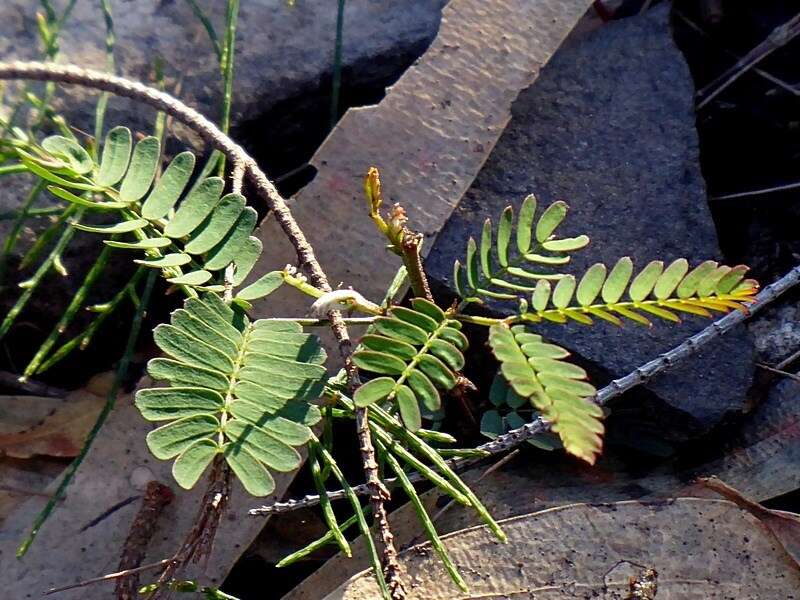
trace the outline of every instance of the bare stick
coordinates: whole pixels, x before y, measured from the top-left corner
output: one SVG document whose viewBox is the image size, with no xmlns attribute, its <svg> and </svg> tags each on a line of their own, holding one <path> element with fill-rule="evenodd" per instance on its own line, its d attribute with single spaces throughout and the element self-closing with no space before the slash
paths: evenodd
<svg viewBox="0 0 800 600">
<path fill-rule="evenodd" d="M 696 109 L 700 110 L 741 76 L 760 62 L 775 50 L 786 44 L 800 33 L 800 13 L 783 24 L 776 27 L 764 41 L 759 44 L 738 61 L 730 68 L 702 89 L 698 91 L 696 95 L 698 99 L 703 98 L 697 104 Z"/>
<path fill-rule="evenodd" d="M 139 510 L 131 525 L 128 535 L 124 544 L 118 567 L 120 571 L 130 571 L 139 567 L 146 554 L 147 548 L 156 529 L 157 521 L 165 506 L 169 504 L 174 498 L 174 494 L 170 488 L 157 481 L 150 481 L 147 486 L 146 492 Z M 138 597 L 139 581 L 137 571 L 128 577 L 118 578 L 115 588 L 116 598 L 120 600 L 134 600 Z"/>
<path fill-rule="evenodd" d="M 30 380 L 20 381 L 20 376 L 15 374 L 4 371 L 0 371 L 0 385 L 10 388 L 19 390 L 28 394 L 39 396 L 45 396 L 55 398 L 65 398 L 69 393 L 68 391 L 42 383 Z"/>
<path fill-rule="evenodd" d="M 785 275 L 761 291 L 746 311 L 735 311 L 724 316 L 671 350 L 642 365 L 627 375 L 613 381 L 597 392 L 593 400 L 600 406 L 672 367 L 698 352 L 710 342 L 765 308 L 788 290 L 800 282 L 800 267 L 796 267 Z M 537 419 L 477 447 L 476 449 L 491 454 L 498 454 L 513 448 L 531 437 L 549 430 L 550 426 L 545 419 Z M 318 504 L 319 496 L 308 495 L 302 498 L 280 502 L 249 510 L 250 515 L 264 515 L 289 511 Z M 447 461 L 453 469 L 464 469 L 484 459 L 480 458 L 464 458 Z M 336 500 L 344 497 L 344 492 L 339 490 L 327 493 L 330 500 Z M 408 476 L 414 482 L 424 481 L 424 477 L 417 472 Z M 367 494 L 367 488 L 362 485 L 353 488 L 354 493 Z M 395 480 L 390 478 L 383 481 L 387 485 L 392 485 Z"/>
<path fill-rule="evenodd" d="M 800 186 L 800 181 L 792 183 L 749 191 L 728 194 L 710 197 L 709 200 L 715 201 L 760 195 L 799 188 Z"/>
<path fill-rule="evenodd" d="M 81 587 L 125 577 L 148 570 L 159 568 L 172 561 L 174 559 L 165 559 L 134 568 L 128 569 L 86 580 L 76 583 L 56 588 L 52 588 L 45 592 L 44 595 L 49 595 Z"/>
<path fill-rule="evenodd" d="M 800 95 L 800 90 L 766 71 L 757 67 L 752 69 L 756 74 L 782 88 L 795 96 Z M 707 39 L 712 39 L 711 35 L 681 12 L 676 10 L 675 15 L 682 20 L 693 30 Z M 724 53 L 737 59 L 741 58 L 739 55 L 726 48 L 720 48 Z"/>
<path fill-rule="evenodd" d="M 232 180 L 232 189 L 233 193 L 241 194 L 242 192 L 244 176 L 245 176 L 245 168 L 243 163 L 239 162 L 234 162 L 233 168 L 231 176 Z"/>
<path fill-rule="evenodd" d="M 223 153 L 235 166 L 240 165 L 255 190 L 271 210 L 276 220 L 295 249 L 300 267 L 307 271 L 314 286 L 327 292 L 332 290 L 325 274 L 315 256 L 313 249 L 291 213 L 285 201 L 254 159 L 212 122 L 195 110 L 166 93 L 138 82 L 97 71 L 83 69 L 78 67 L 36 62 L 0 62 L 0 79 L 26 79 L 71 84 L 109 92 L 145 103 L 183 123 L 195 131 L 207 142 Z M 362 442 L 370 436 L 366 423 L 366 409 L 358 409 L 356 416 L 360 415 L 359 435 L 362 451 L 362 461 L 381 537 L 384 542 L 384 558 L 390 590 L 397 590 L 396 599 L 405 597 L 398 570 L 388 568 L 391 563 L 397 564 L 397 553 L 392 543 L 392 535 L 388 528 L 388 520 L 380 519 L 386 492 L 377 488 L 371 475 L 371 465 L 375 462 L 373 445 Z M 339 344 L 340 353 L 347 366 L 352 350 L 348 331 L 339 311 L 331 311 L 328 316 L 331 328 Z"/>
</svg>

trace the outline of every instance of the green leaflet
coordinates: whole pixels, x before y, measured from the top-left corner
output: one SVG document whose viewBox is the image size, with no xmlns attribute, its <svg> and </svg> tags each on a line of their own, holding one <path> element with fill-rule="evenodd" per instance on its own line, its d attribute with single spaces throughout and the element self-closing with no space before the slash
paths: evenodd
<svg viewBox="0 0 800 600">
<path fill-rule="evenodd" d="M 421 404 L 430 413 L 442 407 L 439 390 L 448 391 L 456 385 L 458 371 L 464 366 L 463 350 L 467 348 L 467 340 L 459 330 L 460 324 L 448 318 L 439 307 L 425 299 L 415 298 L 411 303 L 413 308 L 393 307 L 388 311 L 388 315 L 375 320 L 353 355 L 353 361 L 361 370 L 380 375 L 361 386 L 354 394 L 355 405 L 365 406 L 384 401 L 396 401 L 404 424 L 411 432 L 421 428 Z"/>
<path fill-rule="evenodd" d="M 300 456 L 296 448 L 312 439 L 310 427 L 320 419 L 319 409 L 309 403 L 322 391 L 326 380 L 325 356 L 316 337 L 304 333 L 297 323 L 248 322 L 247 318 L 225 305 L 217 295 L 208 293 L 201 297 L 187 300 L 183 308 L 173 312 L 170 324 L 159 325 L 154 332 L 154 341 L 168 357 L 151 360 L 147 369 L 154 379 L 168 382 L 169 386 L 138 390 L 135 403 L 145 420 L 168 422 L 147 435 L 148 448 L 160 459 L 176 458 L 172 471 L 178 484 L 185 488 L 194 485 L 215 456 L 221 455 L 249 493 L 264 496 L 274 491 L 272 472 L 292 471 L 300 465 Z"/>
<path fill-rule="evenodd" d="M 191 254 L 201 254 L 207 252 L 220 242 L 237 221 L 245 206 L 245 198 L 239 194 L 228 194 L 222 198 L 216 208 L 212 213 L 195 233 L 190 241 L 186 244 L 185 251 Z"/>
<path fill-rule="evenodd" d="M 257 212 L 252 207 L 246 207 L 219 243 L 208 253 L 205 268 L 212 271 L 224 269 L 229 264 L 235 261 L 238 254 L 247 241 L 250 234 L 254 229 L 257 221 Z"/>
<path fill-rule="evenodd" d="M 159 268 L 167 268 L 185 265 L 191 262 L 191 258 L 188 254 L 176 253 L 172 253 L 157 259 L 149 260 L 136 259 L 134 262 L 148 267 Z"/>
<path fill-rule="evenodd" d="M 59 135 L 55 135 L 44 139 L 42 142 L 42 148 L 57 159 L 63 162 L 69 169 L 77 174 L 82 175 L 90 172 L 93 168 L 94 164 L 89 154 L 79 145 L 73 140 Z"/>
<path fill-rule="evenodd" d="M 168 237 L 179 238 L 189 234 L 202 223 L 204 219 L 210 215 L 219 201 L 224 184 L 223 180 L 217 177 L 212 177 L 203 181 L 183 200 L 174 216 L 169 222 L 163 233 Z"/>
<path fill-rule="evenodd" d="M 170 163 L 142 206 L 142 216 L 150 220 L 162 219 L 173 208 L 189 181 L 195 165 L 195 156 L 190 152 L 184 152 L 177 155 Z"/>
<path fill-rule="evenodd" d="M 241 286 L 262 253 L 262 243 L 253 235 L 258 215 L 239 194 L 229 194 L 220 199 L 224 184 L 221 178 L 200 176 L 187 192 L 196 161 L 192 152 L 182 152 L 173 159 L 155 184 L 154 179 L 161 160 L 160 143 L 156 137 L 146 137 L 133 147 L 130 129 L 115 126 L 107 135 L 99 165 L 93 162 L 88 152 L 74 140 L 61 136 L 52 136 L 43 142 L 43 150 L 34 155 L 20 149 L 16 150 L 25 169 L 52 184 L 50 191 L 58 197 L 80 207 L 100 211 L 120 213 L 118 223 L 111 225 L 75 225 L 81 230 L 111 236 L 127 233 L 135 233 L 136 239 L 104 240 L 114 247 L 145 251 L 146 256 L 137 262 L 143 265 L 163 269 L 162 275 L 173 284 L 202 291 L 224 291 L 220 281 L 214 281 L 214 272 L 224 270 L 230 263 L 234 264 L 233 287 Z M 260 298 L 274 290 L 275 276 L 268 276 L 256 282 L 238 299 L 244 301 Z M 100 201 L 97 196 L 78 196 L 67 188 L 104 193 L 108 200 Z M 193 264 L 187 273 L 181 273 L 178 267 Z M 171 252 L 165 256 L 158 249 L 171 247 Z"/>
<path fill-rule="evenodd" d="M 625 318 L 649 327 L 649 315 L 675 322 L 681 321 L 676 314 L 681 312 L 708 317 L 712 311 L 725 312 L 731 309 L 743 309 L 758 289 L 755 281 L 743 279 L 748 269 L 741 265 L 733 268 L 719 265 L 711 260 L 703 263 L 690 272 L 686 259 L 676 259 L 665 270 L 661 261 L 651 261 L 632 279 L 634 268 L 630 258 L 622 257 L 610 271 L 601 263 L 593 264 L 578 281 L 571 275 L 561 278 L 554 288 L 548 280 L 539 280 L 531 296 L 529 307 L 523 315 L 524 320 L 537 322 L 544 320 L 560 323 L 570 320 L 591 326 L 594 316 L 620 326 Z M 627 290 L 629 300 L 624 302 L 623 297 Z"/>
<path fill-rule="evenodd" d="M 125 207 L 125 204 L 120 202 L 96 202 L 83 197 L 78 196 L 65 189 L 50 185 L 52 186 L 47 186 L 48 191 L 57 197 L 76 205 L 83 206 L 96 210 L 117 210 Z"/>
<path fill-rule="evenodd" d="M 147 226 L 148 222 L 143 219 L 135 219 L 123 222 L 107 226 L 91 226 L 80 223 L 73 223 L 72 226 L 82 231 L 109 235 L 132 232 L 141 230 Z"/>
<path fill-rule="evenodd" d="M 594 463 L 602 447 L 603 426 L 601 420 L 603 413 L 599 407 L 588 400 L 595 392 L 594 388 L 584 381 L 586 374 L 582 369 L 560 359 L 548 358 L 539 358 L 535 347 L 543 343 L 540 337 L 527 334 L 523 326 L 510 327 L 503 323 L 491 327 L 489 341 L 495 355 L 501 363 L 502 374 L 517 394 L 530 399 L 533 405 L 552 425 L 552 430 L 557 433 L 568 452 L 590 463 Z"/>
<path fill-rule="evenodd" d="M 130 164 L 120 186 L 119 196 L 121 201 L 129 203 L 140 200 L 148 191 L 154 178 L 160 157 L 160 143 L 157 138 L 150 136 L 137 143 L 134 149 Z"/>
<path fill-rule="evenodd" d="M 105 140 L 101 162 L 97 178 L 98 185 L 106 187 L 112 186 L 120 181 L 127 170 L 130 158 L 132 144 L 131 131 L 125 127 L 115 127 L 108 132 Z"/>
<path fill-rule="evenodd" d="M 535 288 L 534 284 L 524 284 L 525 280 L 541 281 L 547 279 L 557 281 L 564 278 L 564 274 L 553 269 L 570 261 L 567 253 L 586 247 L 590 239 L 586 236 L 567 238 L 554 237 L 554 233 L 567 215 L 567 205 L 562 202 L 553 203 L 536 220 L 537 202 L 532 194 L 523 201 L 515 228 L 513 207 L 506 207 L 500 217 L 494 242 L 492 234 L 492 224 L 490 219 L 484 221 L 479 246 L 473 238 L 468 239 L 466 256 L 463 268 L 459 260 L 454 265 L 454 284 L 459 295 L 466 300 L 475 302 L 480 296 L 502 300 L 511 300 L 519 298 L 519 292 L 532 292 Z M 512 251 L 511 238 L 516 236 L 516 257 Z M 529 262 L 539 266 L 534 270 L 525 268 Z"/>
<path fill-rule="evenodd" d="M 254 266 L 263 249 L 262 242 L 257 238 L 250 236 L 241 247 L 235 263 L 236 267 L 233 282 L 234 286 L 238 286 L 242 284 Z"/>
</svg>

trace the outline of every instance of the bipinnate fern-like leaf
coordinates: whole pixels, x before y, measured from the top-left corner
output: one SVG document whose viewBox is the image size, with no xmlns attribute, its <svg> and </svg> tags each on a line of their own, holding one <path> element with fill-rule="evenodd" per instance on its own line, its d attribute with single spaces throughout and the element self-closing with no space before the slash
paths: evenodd
<svg viewBox="0 0 800 600">
<path fill-rule="evenodd" d="M 154 332 L 155 342 L 168 357 L 152 359 L 147 366 L 152 379 L 168 382 L 169 386 L 138 390 L 135 403 L 146 420 L 167 423 L 148 433 L 147 445 L 158 459 L 175 459 L 172 472 L 179 485 L 188 489 L 194 485 L 215 456 L 222 455 L 248 492 L 256 496 L 268 495 L 275 488 L 271 472 L 290 472 L 302 464 L 297 448 L 304 445 L 313 437 L 310 427 L 320 420 L 320 411 L 312 402 L 322 393 L 326 379 L 325 353 L 316 337 L 302 332 L 301 326 L 294 322 L 259 320 L 252 322 L 241 312 L 227 305 L 215 293 L 206 293 L 200 298 L 188 298 L 183 307 L 172 313 L 170 323 L 159 325 Z"/>
<path fill-rule="evenodd" d="M 460 296 L 465 299 L 476 300 L 481 296 L 509 301 L 518 298 L 520 293 L 532 293 L 536 280 L 560 280 L 564 275 L 558 268 L 568 263 L 570 258 L 568 253 L 581 249 L 589 243 L 589 238 L 585 235 L 569 238 L 558 238 L 554 233 L 567 216 L 568 208 L 566 203 L 559 201 L 550 205 L 537 217 L 537 200 L 532 194 L 523 201 L 515 227 L 513 209 L 507 206 L 500 217 L 494 240 L 491 219 L 485 220 L 479 245 L 472 237 L 468 241 L 465 262 L 456 261 L 454 265 L 454 284 Z"/>
<path fill-rule="evenodd" d="M 118 213 L 121 219 L 115 223 L 100 225 L 74 224 L 78 229 L 110 237 L 122 234 L 132 235 L 134 240 L 105 239 L 105 243 L 113 247 L 143 252 L 145 256 L 135 262 L 148 267 L 161 269 L 169 282 L 203 291 L 222 291 L 222 273 L 232 262 L 235 267 L 233 287 L 241 285 L 252 269 L 262 250 L 262 242 L 252 235 L 257 223 L 257 212 L 246 204 L 245 197 L 236 193 L 223 194 L 224 180 L 218 177 L 208 177 L 189 185 L 195 166 L 195 156 L 189 151 L 176 155 L 157 180 L 156 176 L 162 159 L 159 139 L 148 136 L 133 145 L 131 133 L 126 127 L 115 127 L 107 134 L 100 163 L 95 165 L 88 153 L 73 140 L 60 136 L 53 136 L 44 140 L 37 156 L 18 149 L 20 158 L 30 171 L 50 183 L 47 189 L 58 198 L 93 211 Z M 238 296 L 247 300 L 256 299 L 264 287 L 263 282 L 257 281 L 239 292 Z"/>
<path fill-rule="evenodd" d="M 759 289 L 756 280 L 745 279 L 748 268 L 742 265 L 732 267 L 721 265 L 714 261 L 705 261 L 690 270 L 687 260 L 682 258 L 674 261 L 665 268 L 662 261 L 650 261 L 635 277 L 633 261 L 628 257 L 622 257 L 609 271 L 603 263 L 593 264 L 578 281 L 573 275 L 566 275 L 553 286 L 549 281 L 541 280 L 536 284 L 528 310 L 521 315 L 528 321 L 549 321 L 561 323 L 571 320 L 591 325 L 594 317 L 619 325 L 626 319 L 646 325 L 652 324 L 648 318 L 654 316 L 668 321 L 679 322 L 678 312 L 708 317 L 714 312 L 725 313 L 732 309 L 744 310 Z"/>
<path fill-rule="evenodd" d="M 545 342 L 540 335 L 527 332 L 523 325 L 510 326 L 502 321 L 490 328 L 489 342 L 493 352 L 501 364 L 501 372 L 516 393 L 530 400 L 533 406 L 551 423 L 552 431 L 558 434 L 566 451 L 593 465 L 602 448 L 602 437 L 604 429 L 601 419 L 603 415 L 602 409 L 589 400 L 596 392 L 595 388 L 586 381 L 587 375 L 582 368 L 564 360 L 570 355 L 566 350 L 556 345 Z"/>
<path fill-rule="evenodd" d="M 355 392 L 354 401 L 360 407 L 383 401 L 396 401 L 404 424 L 413 432 L 421 427 L 420 404 L 430 411 L 437 411 L 441 406 L 439 390 L 448 391 L 457 384 L 457 372 L 464 367 L 463 351 L 469 346 L 466 337 L 460 332 L 461 324 L 449 318 L 438 306 L 422 298 L 411 300 L 412 308 L 392 307 L 386 316 L 378 317 L 370 327 L 353 356 L 354 363 L 362 370 L 381 375 L 364 384 Z"/>
</svg>

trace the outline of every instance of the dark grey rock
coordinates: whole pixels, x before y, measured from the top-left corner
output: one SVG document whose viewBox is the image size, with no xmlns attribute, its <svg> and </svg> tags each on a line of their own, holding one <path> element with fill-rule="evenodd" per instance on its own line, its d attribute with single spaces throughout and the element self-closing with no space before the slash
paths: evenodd
<svg viewBox="0 0 800 600">
<path fill-rule="evenodd" d="M 337 2 L 297 2 L 293 7 L 285 0 L 249 0 L 241 3 L 236 48 L 235 100 L 232 120 L 234 124 L 261 116 L 280 103 L 317 88 L 323 80 L 330 81 L 336 33 Z M 150 80 L 155 60 L 163 59 L 167 88 L 172 89 L 180 81 L 180 98 L 214 119 L 217 115 L 220 95 L 219 68 L 204 28 L 185 0 L 139 0 L 113 2 L 116 43 L 115 54 L 120 73 L 139 80 Z M 347 0 L 345 13 L 342 64 L 352 85 L 398 73 L 401 57 L 410 53 L 419 55 L 436 35 L 444 0 L 417 0 L 406 2 L 387 0 Z M 89 68 L 106 69 L 105 28 L 98 2 L 78 2 L 60 37 L 60 62 L 70 62 Z M 27 0 L 5 0 L 0 7 L 0 59 L 40 60 L 35 16 L 40 4 Z M 221 40 L 224 33 L 225 1 L 197 0 L 210 17 Z M 117 100 L 111 104 L 123 108 L 127 117 L 136 121 L 141 111 L 126 101 Z M 75 96 L 82 97 L 86 92 L 74 92 Z"/>
<path fill-rule="evenodd" d="M 445 285 L 451 284 L 453 260 L 464 256 L 466 238 L 478 235 L 485 217 L 496 219 L 508 203 L 518 208 L 525 195 L 533 191 L 544 205 L 564 198 L 572 207 L 561 234 L 589 234 L 592 245 L 575 256 L 569 270 L 578 274 L 595 261 L 613 264 L 619 256 L 630 255 L 639 267 L 656 258 L 667 261 L 684 256 L 694 264 L 704 259 L 720 257 L 715 229 L 706 202 L 704 183 L 698 165 L 698 141 L 694 125 L 692 80 L 682 56 L 670 37 L 667 5 L 662 5 L 642 16 L 615 22 L 579 38 L 570 38 L 545 68 L 535 84 L 520 95 L 513 108 L 513 118 L 477 179 L 439 236 L 426 262 L 433 279 Z M 710 428 L 728 412 L 741 410 L 753 375 L 753 347 L 745 328 L 738 328 L 684 364 L 653 380 L 646 387 L 673 409 L 690 415 L 699 432 Z M 709 323 L 701 319 L 687 318 L 681 326 L 658 324 L 649 329 L 631 323 L 620 329 L 603 323 L 590 327 L 576 325 L 539 327 L 547 337 L 566 346 L 609 377 L 620 376 L 675 345 Z"/>
<path fill-rule="evenodd" d="M 776 364 L 789 357 L 800 349 L 800 307 L 792 304 L 772 308 L 760 314 L 758 318 L 748 323 L 748 329 L 753 337 L 758 360 L 767 364 Z"/>
</svg>

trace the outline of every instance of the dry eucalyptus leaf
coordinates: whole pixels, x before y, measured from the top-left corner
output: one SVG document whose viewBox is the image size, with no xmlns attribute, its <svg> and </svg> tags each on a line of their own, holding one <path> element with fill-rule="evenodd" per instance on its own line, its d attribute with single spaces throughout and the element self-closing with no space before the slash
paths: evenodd
<svg viewBox="0 0 800 600">
<path fill-rule="evenodd" d="M 105 403 L 105 398 L 88 394 L 79 394 L 77 398 L 73 393 L 70 398 L 59 402 L 44 418 L 27 429 L 11 433 L 0 434 L 0 455 L 18 458 L 28 458 L 38 455 L 58 457 L 73 457 L 78 454 L 88 433 L 96 420 L 97 416 Z M 29 402 L 26 398 L 22 404 Z"/>
<path fill-rule="evenodd" d="M 66 497 L 43 527 L 23 560 L 11 559 L 20 541 L 27 535 L 30 525 L 48 499 L 31 495 L 6 519 L 0 535 L 0 579 L 5 585 L 3 597 L 12 598 L 38 597 L 48 589 L 74 583 L 116 571 L 124 543 L 140 504 L 142 471 L 146 480 L 171 481 L 170 463 L 152 458 L 146 448 L 145 436 L 153 427 L 140 417 L 128 395 L 118 397 L 116 405 L 67 491 Z M 228 512 L 220 525 L 211 556 L 206 564 L 191 565 L 185 577 L 199 579 L 203 585 L 220 585 L 228 571 L 263 527 L 264 520 L 245 516 L 254 501 L 235 483 Z M 157 561 L 173 554 L 191 527 L 206 485 L 199 485 L 191 491 L 176 490 L 176 499 L 166 508 L 159 521 L 159 529 L 151 541 L 145 563 Z M 59 593 L 59 600 L 105 600 L 113 596 L 114 585 L 112 581 Z M 284 494 L 294 474 L 281 474 L 276 480 L 275 494 L 266 500 L 274 502 Z M 145 573 L 140 580 L 143 584 L 150 581 Z"/>
<path fill-rule="evenodd" d="M 22 503 L 33 497 L 41 499 L 48 497 L 47 487 L 58 477 L 65 467 L 65 461 L 44 457 L 38 457 L 30 459 L 16 459 L 3 456 L 0 460 L 0 524 Z"/>
<path fill-rule="evenodd" d="M 0 435 L 5 434 L 16 433 L 32 427 L 44 420 L 48 415 L 55 411 L 64 403 L 64 399 L 41 396 L 32 396 L 4 395 L 0 398 Z"/>
<path fill-rule="evenodd" d="M 413 547 L 400 555 L 411 599 L 441 600 L 503 598 L 534 598 L 540 600 L 605 598 L 621 600 L 630 596 L 631 577 L 641 578 L 644 569 L 652 569 L 657 573 L 658 600 L 714 599 L 733 598 L 739 600 L 795 597 L 800 586 L 800 574 L 791 558 L 752 514 L 727 501 L 691 498 L 682 498 L 656 503 L 624 502 L 596 505 L 574 504 L 505 520 L 500 523 L 510 539 L 507 544 L 498 543 L 484 527 L 476 527 L 445 536 L 443 541 L 470 588 L 470 594 L 463 594 L 453 585 L 439 560 L 427 544 Z M 369 570 L 351 579 L 325 598 L 329 600 L 365 600 L 379 597 L 378 589 Z"/>
<path fill-rule="evenodd" d="M 716 477 L 708 477 L 697 480 L 703 485 L 713 490 L 722 496 L 750 513 L 768 527 L 800 568 L 800 515 L 785 511 L 768 509 L 747 497 L 737 490 Z"/>
</svg>

